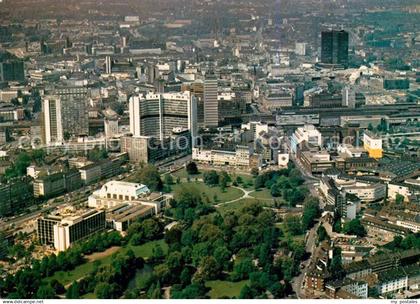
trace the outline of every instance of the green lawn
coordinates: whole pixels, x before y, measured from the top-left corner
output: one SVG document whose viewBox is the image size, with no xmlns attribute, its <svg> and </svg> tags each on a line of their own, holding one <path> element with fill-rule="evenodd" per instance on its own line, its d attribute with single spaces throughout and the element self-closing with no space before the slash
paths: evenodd
<svg viewBox="0 0 420 304">
<path fill-rule="evenodd" d="M 52 276 L 46 279 L 51 280 L 56 279 L 64 285 L 69 284 L 86 276 L 93 270 L 94 266 L 93 262 L 88 262 L 78 266 L 71 271 L 66 272 L 62 271 L 57 272 Z M 162 239 L 157 241 L 152 241 L 139 246 L 133 246 L 129 245 L 124 247 L 117 251 L 118 253 L 126 251 L 131 248 L 137 257 L 149 258 L 152 254 L 152 250 L 155 245 L 159 244 L 162 248 L 164 252 L 167 252 L 168 248 L 167 244 Z M 106 265 L 112 262 L 112 255 L 110 255 L 98 260 L 101 262 L 101 265 Z"/>
<path fill-rule="evenodd" d="M 249 198 L 245 198 L 235 202 L 224 205 L 221 206 L 217 208 L 218 211 L 223 214 L 229 211 L 234 211 L 239 210 L 248 203 L 258 202 L 258 200 L 257 199 Z"/>
<path fill-rule="evenodd" d="M 210 288 L 212 288 L 211 289 L 208 294 L 213 299 L 219 299 L 223 297 L 238 297 L 243 286 L 247 284 L 249 280 L 238 281 L 240 282 L 233 282 L 216 280 L 214 281 L 210 281 L 206 282 L 206 286 Z"/>
<path fill-rule="evenodd" d="M 189 175 L 186 170 L 187 169 L 183 168 L 171 174 L 173 175 L 175 180 L 176 180 L 177 177 L 184 178 L 190 177 L 191 180 L 194 180 L 196 178 L 202 178 L 202 171 L 195 175 Z"/>
<path fill-rule="evenodd" d="M 269 189 L 264 188 L 255 191 L 251 193 L 250 192 L 250 197 L 251 196 L 258 199 L 265 200 L 272 200 L 273 198 L 271 194 Z"/>
<path fill-rule="evenodd" d="M 189 183 L 185 183 L 177 184 L 172 186 L 172 191 L 175 192 L 179 188 L 186 185 L 189 188 L 193 188 L 197 190 L 201 195 L 205 202 L 207 197 L 211 204 L 216 204 L 233 200 L 240 198 L 243 194 L 243 192 L 237 188 L 229 187 L 222 191 L 220 187 L 210 187 L 206 185 L 202 182 L 197 182 L 193 181 Z M 217 198 L 217 200 L 214 199 Z"/>
</svg>

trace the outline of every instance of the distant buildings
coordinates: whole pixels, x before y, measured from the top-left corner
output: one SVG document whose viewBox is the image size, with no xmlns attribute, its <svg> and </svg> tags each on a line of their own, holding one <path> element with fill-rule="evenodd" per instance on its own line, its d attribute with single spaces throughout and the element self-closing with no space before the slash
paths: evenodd
<svg viewBox="0 0 420 304">
<path fill-rule="evenodd" d="M 25 75 L 24 62 L 19 60 L 6 60 L 8 61 L 0 62 L 0 82 L 4 82 L 15 81 L 23 82 L 25 79 Z"/>
<path fill-rule="evenodd" d="M 365 131 L 363 137 L 364 148 L 368 151 L 370 157 L 377 159 L 382 158 L 383 153 L 382 144 L 382 138 L 366 130 Z"/>
<path fill-rule="evenodd" d="M 15 214 L 21 213 L 29 204 L 34 197 L 33 192 L 33 187 L 31 183 L 27 180 L 15 180 L 5 184 L 0 184 L 0 217 L 3 217 Z"/>
<path fill-rule="evenodd" d="M 73 169 L 67 172 L 60 172 L 40 177 L 35 180 L 33 185 L 34 189 L 34 196 L 37 197 L 50 198 L 66 192 L 70 192 L 80 188 L 82 186 L 81 173 L 75 169 Z"/>
<path fill-rule="evenodd" d="M 325 64 L 334 65 L 341 65 L 347 68 L 348 63 L 349 33 L 343 30 L 338 31 L 336 30 L 330 30 L 328 31 L 323 31 L 321 34 L 321 63 Z"/>
</svg>

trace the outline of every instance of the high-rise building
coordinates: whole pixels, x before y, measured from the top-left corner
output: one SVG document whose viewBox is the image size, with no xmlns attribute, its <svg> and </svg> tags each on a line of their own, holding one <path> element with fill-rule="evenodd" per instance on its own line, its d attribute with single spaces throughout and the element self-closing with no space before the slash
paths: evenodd
<svg viewBox="0 0 420 304">
<path fill-rule="evenodd" d="M 306 49 L 307 45 L 306 43 L 296 42 L 295 47 L 295 54 L 301 56 L 305 56 L 306 54 Z"/>
<path fill-rule="evenodd" d="M 89 131 L 87 103 L 88 93 L 88 89 L 85 87 L 63 87 L 61 88 L 56 88 L 50 91 L 46 90 L 47 96 L 43 102 L 45 137 L 46 143 L 61 142 L 67 139 L 72 135 L 87 135 Z"/>
<path fill-rule="evenodd" d="M 190 130 L 193 136 L 195 134 L 196 124 L 196 101 L 194 96 L 191 96 L 190 92 L 187 91 L 182 93 L 176 93 L 150 94 L 135 96 L 130 98 L 129 106 L 130 118 L 130 131 L 134 137 L 147 136 L 154 137 L 161 140 L 172 135 L 174 129 L 178 128 L 182 128 Z"/>
<path fill-rule="evenodd" d="M 61 109 L 61 102 L 58 96 L 49 96 L 44 99 L 43 103 L 44 123 L 45 141 L 47 144 L 59 142 L 62 142 L 64 138 L 63 135 L 63 131 Z"/>
<path fill-rule="evenodd" d="M 0 82 L 15 81 L 23 81 L 25 80 L 25 76 L 24 65 L 23 61 L 15 60 L 9 60 L 4 62 L 0 62 Z"/>
<path fill-rule="evenodd" d="M 204 84 L 204 125 L 207 127 L 217 127 L 219 122 L 218 99 L 218 82 L 217 78 L 213 75 L 207 75 Z"/>
<path fill-rule="evenodd" d="M 343 30 L 338 31 L 336 30 L 330 30 L 328 31 L 323 31 L 321 34 L 321 62 L 324 64 L 330 64 L 341 65 L 347 68 L 348 64 L 348 56 L 349 38 L 349 33 Z"/>
<path fill-rule="evenodd" d="M 114 118 L 105 118 L 104 121 L 104 129 L 106 138 L 111 138 L 115 136 L 119 133 L 118 124 L 118 119 Z"/>
<path fill-rule="evenodd" d="M 107 74 L 111 74 L 112 72 L 112 63 L 111 58 L 110 56 L 106 56 L 105 59 L 105 73 Z"/>
</svg>

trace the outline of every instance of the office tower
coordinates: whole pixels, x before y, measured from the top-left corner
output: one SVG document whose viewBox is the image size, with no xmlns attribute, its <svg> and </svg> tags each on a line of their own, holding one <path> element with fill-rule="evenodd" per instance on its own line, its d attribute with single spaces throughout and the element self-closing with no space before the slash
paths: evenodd
<svg viewBox="0 0 420 304">
<path fill-rule="evenodd" d="M 104 125 L 105 137 L 107 138 L 111 138 L 118 134 L 119 133 L 118 126 L 118 119 L 114 118 L 105 118 L 104 121 Z"/>
<path fill-rule="evenodd" d="M 112 72 L 112 65 L 111 58 L 110 56 L 106 56 L 105 59 L 105 73 L 107 74 L 111 74 Z"/>
<path fill-rule="evenodd" d="M 92 55 L 93 53 L 93 44 L 91 43 L 86 43 L 85 46 L 85 51 L 88 55 Z"/>
<path fill-rule="evenodd" d="M 347 86 L 342 89 L 342 106 L 348 107 L 351 108 L 355 108 L 356 106 L 356 94 L 354 88 Z"/>
<path fill-rule="evenodd" d="M 171 93 L 155 94 L 151 93 L 144 95 L 134 96 L 130 98 L 129 106 L 130 120 L 130 131 L 134 137 L 149 136 L 162 140 L 167 137 L 171 136 L 175 128 L 181 128 L 193 131 L 196 127 L 196 99 L 191 96 L 190 92 L 187 91 L 182 93 Z"/>
<path fill-rule="evenodd" d="M 43 104 L 44 116 L 44 127 L 46 143 L 61 142 L 70 138 L 71 135 L 87 135 L 89 131 L 87 105 L 88 89 L 84 87 L 60 87 L 46 92 L 51 94 L 46 97 Z"/>
<path fill-rule="evenodd" d="M 85 211 L 83 210 L 74 212 L 74 214 L 65 215 L 55 214 L 44 216 L 37 220 L 37 235 L 41 244 L 53 244 L 56 250 L 63 251 L 67 249 L 75 242 L 88 237 L 106 228 L 106 224 L 105 211 L 101 210 L 89 210 Z"/>
<path fill-rule="evenodd" d="M 347 68 L 348 64 L 348 53 L 349 37 L 348 32 L 343 30 L 339 31 L 335 30 L 331 30 L 329 31 L 323 31 L 321 35 L 321 62 L 325 64 L 334 64 L 341 65 Z"/>
<path fill-rule="evenodd" d="M 127 45 L 128 37 L 126 36 L 122 36 L 122 46 L 123 48 L 127 47 Z"/>
<path fill-rule="evenodd" d="M 15 60 L 8 60 L 4 62 L 0 62 L 0 82 L 15 81 L 23 81 L 25 80 L 25 76 L 24 65 L 23 61 Z"/>
<path fill-rule="evenodd" d="M 298 41 L 295 45 L 295 54 L 301 56 L 305 56 L 306 54 L 306 48 L 307 44 L 305 43 L 298 43 Z"/>
<path fill-rule="evenodd" d="M 204 84 L 204 125 L 207 127 L 217 127 L 219 122 L 218 103 L 218 83 L 217 78 L 213 75 L 207 75 Z"/>
<path fill-rule="evenodd" d="M 43 104 L 44 122 L 45 142 L 48 144 L 58 142 L 63 142 L 63 131 L 61 109 L 61 102 L 58 96 L 49 96 L 43 100 Z"/>
</svg>

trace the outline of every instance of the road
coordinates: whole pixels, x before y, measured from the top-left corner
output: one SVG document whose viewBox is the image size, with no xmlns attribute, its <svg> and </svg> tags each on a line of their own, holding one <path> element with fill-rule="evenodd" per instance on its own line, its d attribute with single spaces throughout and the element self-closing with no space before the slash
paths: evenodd
<svg viewBox="0 0 420 304">
<path fill-rule="evenodd" d="M 318 223 L 310 230 L 309 231 L 308 236 L 306 242 L 305 250 L 310 254 L 308 259 L 301 263 L 305 266 L 304 267 L 301 271 L 300 275 L 294 278 L 292 285 L 293 290 L 296 294 L 297 298 L 304 298 L 305 296 L 303 292 L 304 291 L 303 287 L 303 283 L 305 275 L 311 263 L 311 260 L 313 256 L 313 251 L 314 253 L 315 249 L 316 232 L 320 224 Z"/>
<path fill-rule="evenodd" d="M 82 200 L 87 201 L 89 195 L 94 191 L 101 187 L 101 185 L 110 180 L 121 180 L 127 178 L 135 172 L 129 172 L 127 173 L 121 174 L 121 178 L 113 177 L 107 179 L 84 187 L 69 193 L 56 197 L 50 199 L 44 203 L 41 210 L 37 210 L 11 219 L 7 219 L 0 222 L 0 230 L 7 230 L 8 228 L 15 227 L 25 228 L 24 226 L 33 220 L 38 217 L 43 213 L 51 211 L 60 206 L 74 201 L 78 202 Z M 25 232 L 32 232 L 30 231 L 26 231 L 22 229 Z"/>
</svg>

